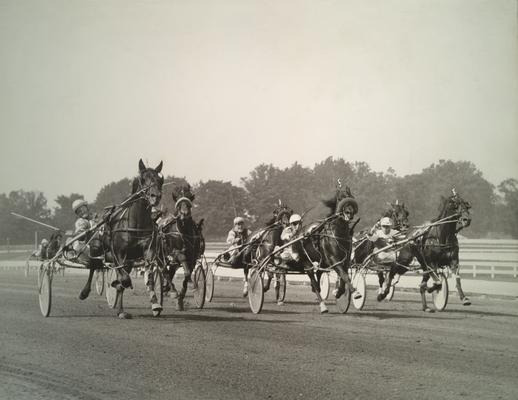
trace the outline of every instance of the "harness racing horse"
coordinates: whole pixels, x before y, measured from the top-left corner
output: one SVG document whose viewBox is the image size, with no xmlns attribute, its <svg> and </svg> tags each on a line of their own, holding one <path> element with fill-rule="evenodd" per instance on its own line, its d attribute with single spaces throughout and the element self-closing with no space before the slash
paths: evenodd
<svg viewBox="0 0 518 400">
<path fill-rule="evenodd" d="M 182 266 L 184 270 L 184 277 L 182 283 L 182 287 L 177 297 L 177 311 L 184 311 L 184 300 L 187 289 L 188 282 L 191 281 L 192 273 L 198 260 L 205 250 L 205 243 L 202 232 L 204 220 L 202 219 L 197 224 L 189 214 L 188 216 L 176 218 L 162 228 L 161 236 L 163 237 L 162 244 L 166 260 L 165 264 L 164 275 L 166 282 L 166 289 L 174 288 L 173 281 L 176 272 L 179 266 Z M 194 290 L 197 290 L 196 284 L 193 280 Z"/>
<path fill-rule="evenodd" d="M 312 290 L 316 295 L 319 303 L 321 313 L 329 312 L 320 294 L 320 286 L 314 273 L 313 269 L 333 269 L 339 277 L 339 285 L 335 295 L 336 300 L 346 294 L 346 284 L 349 290 L 347 296 L 353 291 L 348 274 L 352 245 L 352 233 L 357 220 L 351 228 L 350 224 L 354 216 L 358 211 L 358 206 L 356 201 L 352 196 L 348 187 L 345 194 L 340 189 L 333 198 L 323 202 L 330 210 L 329 216 L 320 223 L 312 224 L 304 231 L 304 238 L 293 245 L 295 250 L 300 254 L 301 258 L 297 264 L 308 276 L 311 282 Z"/>
<path fill-rule="evenodd" d="M 393 228 L 398 231 L 405 232 L 409 230 L 409 220 L 408 222 L 409 212 L 406 208 L 404 203 L 400 203 L 397 199 L 395 203 L 390 203 L 388 208 L 381 216 L 381 218 L 386 217 L 390 218 L 393 223 Z M 361 265 L 364 261 L 374 250 L 374 243 L 370 241 L 364 231 L 356 243 L 353 255 L 353 263 Z M 380 293 L 385 279 L 385 273 L 381 271 L 378 274 Z"/>
<path fill-rule="evenodd" d="M 447 266 L 451 269 L 456 279 L 456 285 L 459 296 L 465 305 L 471 304 L 469 300 L 464 294 L 462 290 L 459 272 L 459 247 L 456 233 L 469 226 L 471 222 L 470 211 L 471 205 L 452 190 L 452 195 L 447 198 L 441 197 L 440 213 L 438 217 L 425 227 L 409 233 L 408 237 L 418 237 L 401 248 L 396 259 L 396 263 L 391 269 L 382 294 L 377 295 L 380 302 L 388 293 L 393 278 L 396 273 L 402 275 L 407 271 L 412 260 L 415 256 L 424 272 L 420 288 L 423 311 L 430 312 L 434 311 L 427 306 L 425 292 L 432 293 L 443 288 L 436 269 Z M 428 288 L 427 283 L 431 276 L 435 281 L 432 287 Z"/>
<path fill-rule="evenodd" d="M 133 180 L 131 201 L 126 204 L 122 210 L 109 212 L 105 219 L 104 230 L 102 238 L 102 244 L 104 255 L 104 261 L 115 265 L 117 277 L 111 284 L 117 291 L 117 298 L 118 310 L 117 315 L 121 318 L 132 318 L 129 313 L 124 312 L 123 303 L 123 294 L 125 289 L 132 288 L 130 273 L 133 267 L 140 263 L 149 264 L 153 260 L 156 237 L 156 229 L 151 216 L 152 207 L 156 207 L 161 199 L 164 179 L 160 172 L 163 165 L 162 161 L 156 168 L 147 168 L 140 159 L 139 164 L 139 176 Z M 150 288 L 151 292 L 150 296 L 153 313 L 159 313 L 162 308 L 157 302 L 154 288 Z M 83 290 L 89 292 L 95 268 L 91 268 L 87 282 Z"/>
<path fill-rule="evenodd" d="M 281 234 L 283 230 L 289 223 L 289 217 L 293 214 L 293 210 L 279 201 L 279 205 L 273 212 L 273 217 L 267 222 L 262 239 L 255 250 L 256 259 L 260 260 L 272 252 L 276 246 L 282 246 Z M 275 273 L 275 283 L 276 299 L 278 299 L 278 303 L 280 306 L 283 302 L 279 296 L 280 292 L 280 279 L 282 279 L 282 274 Z M 267 270 L 263 291 L 266 292 L 269 290 L 274 273 Z"/>
</svg>

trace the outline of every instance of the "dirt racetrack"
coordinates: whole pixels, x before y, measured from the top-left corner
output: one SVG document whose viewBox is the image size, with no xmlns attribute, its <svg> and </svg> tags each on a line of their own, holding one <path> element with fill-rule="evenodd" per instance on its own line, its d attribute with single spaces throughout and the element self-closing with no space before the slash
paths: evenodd
<svg viewBox="0 0 518 400">
<path fill-rule="evenodd" d="M 130 320 L 119 320 L 95 291 L 83 303 L 76 298 L 85 279 L 78 274 L 55 278 L 52 314 L 44 319 L 39 310 L 34 273 L 26 279 L 21 270 L 0 271 L 0 399 L 361 399 L 518 399 L 518 301 L 475 296 L 471 307 L 463 307 L 453 295 L 445 312 L 426 314 L 421 311 L 418 293 L 397 292 L 392 302 L 376 303 L 371 290 L 364 311 L 351 310 L 345 315 L 338 314 L 334 305 L 330 304 L 330 315 L 320 315 L 309 288 L 304 286 L 288 286 L 286 305 L 278 307 L 273 301 L 273 293 L 267 293 L 265 307 L 260 315 L 250 313 L 247 300 L 241 297 L 241 282 L 216 282 L 215 299 L 202 310 L 192 309 L 192 299 L 188 298 L 187 311 L 181 313 L 174 310 L 173 300 L 167 297 L 162 317 L 152 318 L 141 278 L 135 282 L 136 288 L 125 296 L 127 309 L 135 317 Z"/>
</svg>

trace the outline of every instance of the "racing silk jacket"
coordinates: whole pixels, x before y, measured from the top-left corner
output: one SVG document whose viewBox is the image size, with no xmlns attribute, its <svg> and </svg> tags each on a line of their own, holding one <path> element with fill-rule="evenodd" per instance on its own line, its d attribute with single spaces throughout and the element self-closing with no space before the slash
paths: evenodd
<svg viewBox="0 0 518 400">
<path fill-rule="evenodd" d="M 246 242 L 251 232 L 250 230 L 245 228 L 242 232 L 237 232 L 233 229 L 229 231 L 226 242 L 228 244 L 232 246 L 238 246 Z"/>
<path fill-rule="evenodd" d="M 293 239 L 294 236 L 298 233 L 298 229 L 294 229 L 292 226 L 289 226 L 285 227 L 281 234 L 281 239 L 283 242 L 287 242 Z"/>
<path fill-rule="evenodd" d="M 375 231 L 373 235 L 368 235 L 368 239 L 373 242 L 376 249 L 380 249 L 386 246 L 391 244 L 397 240 L 397 236 L 401 233 L 398 231 L 393 229 L 392 228 L 388 234 L 385 234 L 383 230 L 381 229 Z"/>
</svg>

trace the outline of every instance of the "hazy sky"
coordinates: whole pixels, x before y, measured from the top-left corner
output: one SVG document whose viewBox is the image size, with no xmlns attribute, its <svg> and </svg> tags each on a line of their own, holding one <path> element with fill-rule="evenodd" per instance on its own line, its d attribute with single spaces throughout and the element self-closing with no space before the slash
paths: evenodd
<svg viewBox="0 0 518 400">
<path fill-rule="evenodd" d="M 211 178 L 238 181 L 262 161 L 284 168 L 296 161 L 309 167 L 331 155 L 353 161 L 366 161 L 378 172 L 393 166 L 399 176 L 420 171 L 441 158 L 472 161 L 494 185 L 508 177 L 518 177 L 518 38 L 516 1 L 497 0 L 261 1 L 127 1 L 12 1 L 0 0 L 0 193 L 20 188 L 43 190 L 50 201 L 59 194 L 84 193 L 90 201 L 104 184 L 135 174 L 140 156 L 154 165 L 164 159 L 164 173 L 183 176 L 194 182 Z"/>
</svg>

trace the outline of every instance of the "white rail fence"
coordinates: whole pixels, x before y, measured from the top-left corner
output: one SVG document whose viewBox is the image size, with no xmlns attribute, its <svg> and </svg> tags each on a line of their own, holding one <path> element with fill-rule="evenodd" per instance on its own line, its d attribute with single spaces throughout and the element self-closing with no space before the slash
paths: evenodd
<svg viewBox="0 0 518 400">
<path fill-rule="evenodd" d="M 460 256 L 461 274 L 465 276 L 480 277 L 495 279 L 495 277 L 518 278 L 518 240 L 495 240 L 473 239 L 463 239 L 459 241 L 460 249 Z M 8 251 L 5 247 L 0 248 L 0 252 L 2 256 L 0 260 L 0 268 L 13 267 L 25 265 L 25 260 L 20 259 L 30 255 L 33 250 L 28 250 L 29 246 L 12 246 Z M 207 242 L 205 254 L 209 262 L 212 261 L 217 255 L 226 250 L 228 246 L 223 242 Z M 9 255 L 13 256 L 12 260 Z"/>
<path fill-rule="evenodd" d="M 518 240 L 498 240 L 476 239 L 464 239 L 459 241 L 460 251 L 460 257 L 461 275 L 470 275 L 475 278 L 482 276 L 490 276 L 492 280 L 497 276 L 502 276 L 518 278 Z M 227 244 L 223 242 L 208 242 L 206 245 L 206 250 L 205 255 L 210 262 L 219 254 L 228 248 Z"/>
</svg>

